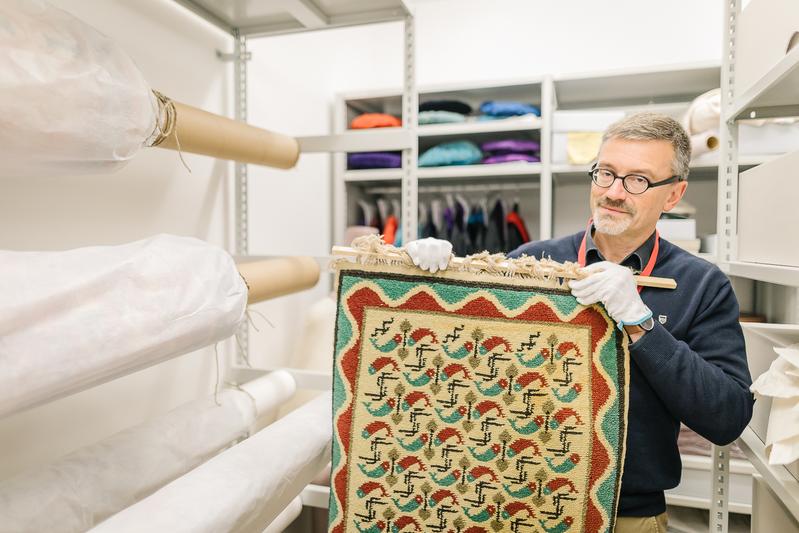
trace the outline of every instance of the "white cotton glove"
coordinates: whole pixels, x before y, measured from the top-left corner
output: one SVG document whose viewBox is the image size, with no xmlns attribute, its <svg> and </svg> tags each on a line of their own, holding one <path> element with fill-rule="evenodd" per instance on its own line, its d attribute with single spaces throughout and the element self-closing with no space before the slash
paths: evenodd
<svg viewBox="0 0 799 533">
<path fill-rule="evenodd" d="M 584 269 L 591 274 L 582 280 L 573 280 L 568 283 L 572 293 L 580 304 L 589 305 L 600 302 L 604 305 L 611 318 L 617 322 L 620 329 L 625 325 L 638 325 L 652 317 L 652 312 L 642 301 L 637 290 L 637 286 L 631 269 L 608 261 L 603 261 L 589 266 Z"/>
<path fill-rule="evenodd" d="M 415 265 L 422 269 L 434 273 L 440 270 L 445 270 L 449 263 L 452 252 L 452 244 L 445 240 L 429 237 L 408 243 L 404 248 L 413 261 Z"/>
</svg>

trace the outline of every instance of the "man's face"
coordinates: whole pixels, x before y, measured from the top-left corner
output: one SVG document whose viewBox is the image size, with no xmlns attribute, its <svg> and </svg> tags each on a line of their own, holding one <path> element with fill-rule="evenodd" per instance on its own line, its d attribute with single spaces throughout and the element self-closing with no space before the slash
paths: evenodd
<svg viewBox="0 0 799 533">
<path fill-rule="evenodd" d="M 621 180 L 615 180 L 609 188 L 602 188 L 592 182 L 590 201 L 594 224 L 597 231 L 611 235 L 619 235 L 625 233 L 632 235 L 652 233 L 662 212 L 671 210 L 681 199 L 688 184 L 684 181 L 659 187 L 650 188 L 641 194 L 631 194 L 625 190 Z M 638 174 L 646 177 L 653 183 L 672 177 L 672 164 L 674 152 L 670 142 L 662 140 L 645 140 L 609 139 L 600 147 L 597 166 L 612 170 L 617 175 Z"/>
</svg>

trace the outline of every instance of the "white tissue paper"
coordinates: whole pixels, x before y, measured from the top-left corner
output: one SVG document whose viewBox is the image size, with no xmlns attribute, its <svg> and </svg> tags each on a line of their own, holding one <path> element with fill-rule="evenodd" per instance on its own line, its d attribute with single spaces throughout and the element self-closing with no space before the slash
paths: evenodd
<svg viewBox="0 0 799 533">
<path fill-rule="evenodd" d="M 330 447 L 332 436 L 331 393 L 327 392 L 237 445 L 227 450 L 143 500 L 113 516 L 92 530 L 96 533 L 109 532 L 118 533 L 150 531 L 177 533 L 202 533 L 262 531 L 279 515 L 330 460 Z"/>
<path fill-rule="evenodd" d="M 258 416 L 279 406 L 296 391 L 296 383 L 289 372 L 279 370 L 242 385 L 239 389 L 225 389 L 217 395 L 190 402 L 154 419 L 122 431 L 103 440 L 75 451 L 50 464 L 20 473 L 14 477 L 0 482 L 0 533 L 77 532 L 85 531 L 157 490 L 232 445 L 249 436 Z"/>
<path fill-rule="evenodd" d="M 750 389 L 754 393 L 772 398 L 772 402 L 767 431 L 765 451 L 770 465 L 784 465 L 799 460 L 799 343 L 784 348 L 775 347 L 778 357 L 774 360 L 769 369 L 755 380 Z"/>
<path fill-rule="evenodd" d="M 0 482 L 0 533 L 68 532 L 85 531 L 112 515 L 142 499 L 236 442 L 246 437 L 255 418 L 255 407 L 246 393 L 235 390 L 227 390 L 219 394 L 217 407 L 213 397 L 186 404 L 154 420 L 124 431 L 72 453 L 55 462 Z"/>
<path fill-rule="evenodd" d="M 132 60 L 118 45 L 81 20 L 41 0 L 3 0 L 0 4 L 0 162 L 0 177 L 54 176 L 109 172 L 118 169 L 152 138 L 155 130 L 158 106 L 149 86 Z"/>
<path fill-rule="evenodd" d="M 247 289 L 229 253 L 194 238 L 161 235 L 120 246 L 98 246 L 59 252 L 0 252 L 0 416 L 5 415 L 88 388 L 112 379 L 212 344 L 231 336 L 243 320 L 247 301 Z"/>
</svg>

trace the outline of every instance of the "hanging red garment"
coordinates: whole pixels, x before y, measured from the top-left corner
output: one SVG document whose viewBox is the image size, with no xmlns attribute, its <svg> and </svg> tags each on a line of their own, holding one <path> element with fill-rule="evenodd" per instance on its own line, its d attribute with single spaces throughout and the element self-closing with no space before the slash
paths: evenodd
<svg viewBox="0 0 799 533">
<path fill-rule="evenodd" d="M 394 244 L 396 238 L 396 234 L 398 226 L 398 218 L 394 215 L 389 215 L 386 220 L 383 230 L 383 239 L 386 244 Z"/>
<path fill-rule="evenodd" d="M 506 222 L 514 226 L 518 230 L 521 237 L 524 243 L 529 242 L 530 238 L 524 222 L 516 210 L 509 212 L 506 218 Z"/>
</svg>

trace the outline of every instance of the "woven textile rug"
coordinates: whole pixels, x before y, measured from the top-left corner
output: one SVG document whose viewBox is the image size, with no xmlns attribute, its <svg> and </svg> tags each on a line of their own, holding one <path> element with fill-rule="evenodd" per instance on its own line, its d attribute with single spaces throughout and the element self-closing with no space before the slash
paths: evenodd
<svg viewBox="0 0 799 533">
<path fill-rule="evenodd" d="M 600 306 L 580 306 L 558 279 L 520 278 L 480 272 L 448 272 L 431 275 L 410 266 L 339 263 L 333 398 L 334 430 L 329 529 L 335 533 L 348 532 L 588 532 L 613 531 L 624 453 L 628 366 L 627 341 Z"/>
</svg>

